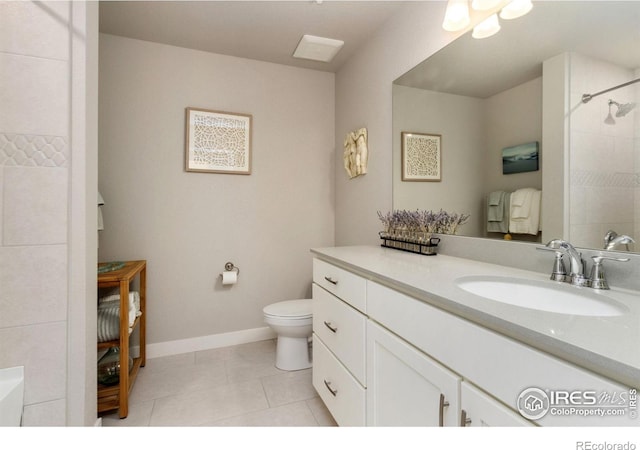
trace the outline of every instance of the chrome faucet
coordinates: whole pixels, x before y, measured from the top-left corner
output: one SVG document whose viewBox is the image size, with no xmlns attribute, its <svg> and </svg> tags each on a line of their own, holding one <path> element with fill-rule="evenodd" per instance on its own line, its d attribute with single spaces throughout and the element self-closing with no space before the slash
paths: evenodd
<svg viewBox="0 0 640 450">
<path fill-rule="evenodd" d="M 573 245 L 566 241 L 559 239 L 550 240 L 546 245 L 547 248 L 562 252 L 568 255 L 570 263 L 569 275 L 567 281 L 576 286 L 590 286 L 590 280 L 584 276 L 585 267 L 585 263 L 580 252 L 575 249 Z"/>
<path fill-rule="evenodd" d="M 629 244 L 635 243 L 635 240 L 629 236 L 625 235 L 618 235 L 614 230 L 610 230 L 605 234 L 604 241 L 604 250 L 614 250 L 620 245 L 625 245 L 628 252 L 629 250 Z"/>
</svg>

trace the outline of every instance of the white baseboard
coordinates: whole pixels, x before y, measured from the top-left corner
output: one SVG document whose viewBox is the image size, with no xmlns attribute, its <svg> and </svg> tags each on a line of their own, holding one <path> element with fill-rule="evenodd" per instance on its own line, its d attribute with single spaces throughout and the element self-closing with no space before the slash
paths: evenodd
<svg viewBox="0 0 640 450">
<path fill-rule="evenodd" d="M 94 427 L 101 427 L 102 425 L 102 418 L 100 417 L 98 417 L 95 422 L 94 425 Z"/>
<path fill-rule="evenodd" d="M 271 339 L 277 336 L 269 326 L 264 327 L 237 331 L 233 332 L 204 336 L 194 338 L 171 341 L 152 344 L 147 344 L 146 351 L 146 356 L 150 359 L 159 357 L 223 347 Z M 131 352 L 133 356 L 139 354 L 139 347 L 132 347 Z"/>
</svg>

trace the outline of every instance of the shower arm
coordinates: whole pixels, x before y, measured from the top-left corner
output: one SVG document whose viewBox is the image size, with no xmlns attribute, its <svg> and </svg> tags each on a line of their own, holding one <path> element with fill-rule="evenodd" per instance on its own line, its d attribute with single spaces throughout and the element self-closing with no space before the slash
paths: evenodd
<svg viewBox="0 0 640 450">
<path fill-rule="evenodd" d="M 582 98 L 582 102 L 585 103 L 589 102 L 591 99 L 602 94 L 621 88 L 635 83 L 640 82 L 640 78 L 633 80 L 619 85 L 593 94 L 583 94 Z"/>
</svg>

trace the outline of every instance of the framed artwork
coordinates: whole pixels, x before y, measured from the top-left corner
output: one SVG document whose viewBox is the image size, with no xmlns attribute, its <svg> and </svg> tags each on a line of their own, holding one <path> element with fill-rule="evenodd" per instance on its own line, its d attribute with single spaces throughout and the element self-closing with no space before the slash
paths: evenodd
<svg viewBox="0 0 640 450">
<path fill-rule="evenodd" d="M 509 174 L 536 171 L 539 170 L 539 142 L 532 142 L 511 147 L 504 148 L 502 151 L 502 158 L 503 174 Z"/>
<path fill-rule="evenodd" d="M 251 129 L 252 119 L 251 115 L 201 109 L 188 107 L 186 111 L 186 121 L 185 170 L 192 172 L 203 172 L 251 175 Z"/>
<path fill-rule="evenodd" d="M 401 132 L 402 144 L 402 181 L 441 181 L 441 161 L 442 139 L 442 135 L 405 132 Z"/>
</svg>

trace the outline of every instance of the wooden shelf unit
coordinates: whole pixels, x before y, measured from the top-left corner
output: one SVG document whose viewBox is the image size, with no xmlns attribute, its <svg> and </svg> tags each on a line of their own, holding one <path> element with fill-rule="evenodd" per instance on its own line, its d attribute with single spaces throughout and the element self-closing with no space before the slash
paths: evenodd
<svg viewBox="0 0 640 450">
<path fill-rule="evenodd" d="M 119 384 L 114 386 L 106 386 L 98 383 L 97 408 L 99 413 L 118 409 L 120 419 L 128 416 L 128 398 L 140 368 L 145 366 L 146 362 L 146 260 L 136 260 L 134 261 L 127 261 L 121 269 L 98 274 L 98 288 L 119 287 L 120 297 L 120 334 L 119 339 L 98 343 L 97 350 L 103 350 L 113 347 L 120 347 L 120 377 Z M 129 369 L 130 340 L 128 311 L 130 286 L 135 277 L 139 277 L 140 310 L 142 315 L 137 317 L 132 328 L 139 328 L 139 342 L 140 348 L 139 357 L 133 359 L 133 367 Z M 109 263 L 101 263 L 99 267 Z"/>
</svg>

